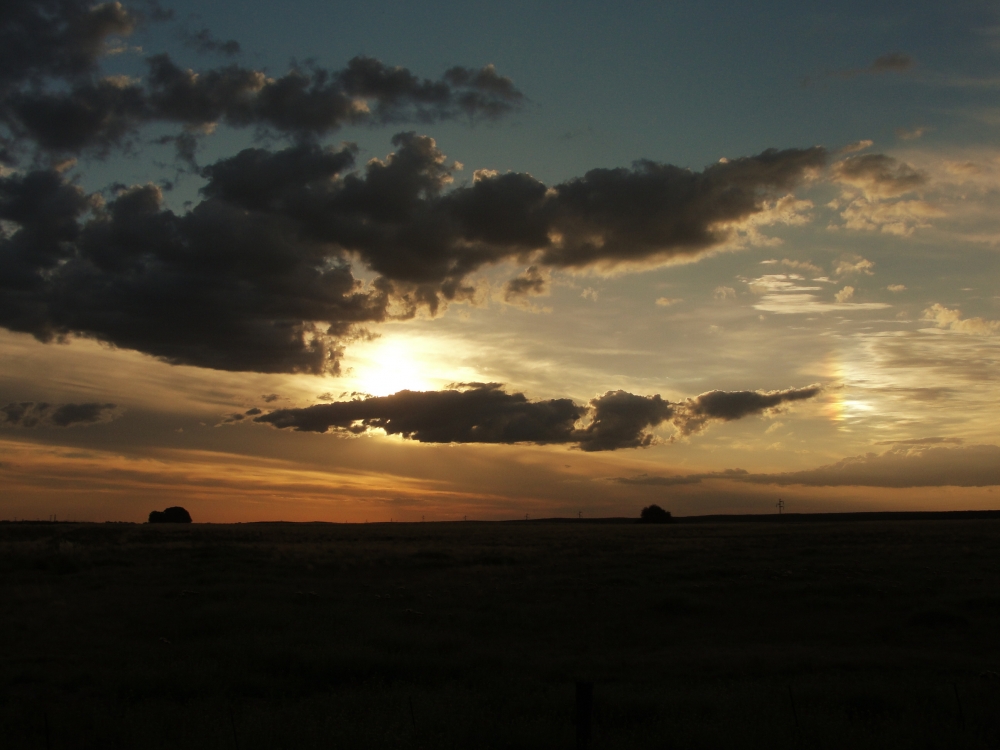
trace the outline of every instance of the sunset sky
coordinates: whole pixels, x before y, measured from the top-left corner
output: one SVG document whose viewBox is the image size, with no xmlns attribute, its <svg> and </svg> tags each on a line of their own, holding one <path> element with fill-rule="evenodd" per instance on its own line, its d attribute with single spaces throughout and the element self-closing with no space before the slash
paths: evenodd
<svg viewBox="0 0 1000 750">
<path fill-rule="evenodd" d="M 0 517 L 143 521 L 151 510 L 183 504 L 197 521 L 306 520 L 351 521 L 633 515 L 652 502 L 677 514 L 772 513 L 780 497 L 789 512 L 1000 508 L 1000 369 L 1000 11 L 990 2 L 793 3 L 645 2 L 630 3 L 274 2 L 93 5 L 75 0 L 17 0 L 0 11 Z"/>
</svg>

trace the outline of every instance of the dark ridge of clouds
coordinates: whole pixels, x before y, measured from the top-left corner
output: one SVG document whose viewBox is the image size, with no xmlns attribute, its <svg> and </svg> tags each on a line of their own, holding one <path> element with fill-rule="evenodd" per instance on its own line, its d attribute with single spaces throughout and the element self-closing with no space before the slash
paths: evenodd
<svg viewBox="0 0 1000 750">
<path fill-rule="evenodd" d="M 584 428 L 575 432 L 574 437 L 582 451 L 592 451 L 615 450 L 621 448 L 646 447 L 654 443 L 654 435 L 648 431 L 674 416 L 674 405 L 658 396 L 640 396 L 619 390 L 608 392 L 590 402 L 591 423 Z"/>
<path fill-rule="evenodd" d="M 911 487 L 946 486 L 977 487 L 1000 485 L 1000 447 L 993 445 L 973 445 L 957 447 L 930 447 L 901 445 L 880 454 L 873 453 L 844 459 L 836 463 L 811 470 L 778 474 L 749 474 L 743 481 L 765 484 L 818 486 L 861 486 L 902 488 Z"/>
<path fill-rule="evenodd" d="M 746 470 L 737 468 L 714 472 L 683 475 L 662 476 L 643 474 L 630 477 L 612 477 L 607 480 L 618 484 L 642 486 L 675 486 L 696 484 L 706 479 L 731 479 L 740 480 L 749 475 Z"/>
<path fill-rule="evenodd" d="M 741 469 L 697 474 L 662 477 L 643 475 L 632 477 L 616 477 L 609 480 L 620 484 L 661 486 L 694 483 L 704 480 L 723 479 L 757 484 L 814 486 L 848 486 L 898 488 L 955 486 L 964 487 L 983 487 L 1000 485 L 1000 447 L 993 445 L 973 445 L 957 447 L 941 447 L 937 443 L 911 441 L 903 442 L 881 454 L 872 453 L 843 459 L 835 463 L 809 470 L 774 474 L 753 474 Z"/>
<path fill-rule="evenodd" d="M 110 421 L 120 416 L 116 404 L 91 402 L 79 404 L 70 403 L 64 404 L 54 404 L 43 402 L 15 402 L 0 408 L 0 414 L 3 418 L 0 424 L 28 428 L 44 426 L 67 427 L 78 425 L 86 425 Z"/>
<path fill-rule="evenodd" d="M 521 393 L 507 394 L 499 384 L 468 383 L 461 389 L 424 392 L 402 391 L 389 396 L 358 399 L 295 409 L 281 409 L 256 417 L 254 421 L 299 431 L 326 432 L 331 429 L 359 435 L 371 428 L 381 428 L 388 434 L 428 443 L 567 443 L 573 439 L 574 425 L 586 412 L 567 398 L 531 402 Z"/>
<path fill-rule="evenodd" d="M 0 238 L 0 326 L 52 342 L 77 334 L 156 356 L 168 362 L 220 369 L 268 372 L 336 372 L 342 344 L 367 324 L 387 320 L 391 301 L 396 319 L 410 317 L 421 307 L 435 314 L 442 302 L 470 298 L 474 291 L 465 278 L 482 266 L 534 255 L 538 280 L 552 267 L 606 266 L 700 253 L 729 237 L 716 223 L 751 217 L 772 189 L 785 190 L 826 157 L 823 149 L 773 151 L 708 167 L 701 173 L 645 162 L 630 170 L 599 170 L 550 188 L 526 174 L 485 175 L 469 185 L 446 192 L 454 171 L 431 138 L 403 132 L 395 137 L 396 152 L 352 172 L 356 148 L 329 149 L 307 142 L 275 152 L 252 148 L 205 168 L 204 199 L 182 216 L 164 208 L 161 189 L 153 185 L 127 187 L 105 203 L 53 169 L 0 177 L 0 218 L 16 224 L 16 230 Z M 378 275 L 371 285 L 361 285 L 349 265 L 357 259 Z M 522 292 L 540 288 L 530 274 L 521 281 Z"/>
<path fill-rule="evenodd" d="M 129 188 L 103 206 L 53 170 L 0 178 L 0 218 L 19 224 L 21 230 L 0 239 L 0 326 L 29 333 L 42 341 L 62 340 L 72 335 L 89 337 L 156 356 L 168 362 L 227 370 L 319 373 L 337 370 L 340 346 L 357 324 L 385 320 L 388 295 L 379 287 L 363 287 L 343 260 L 329 256 L 326 247 L 299 235 L 286 219 L 248 212 L 223 201 L 208 199 L 181 216 L 163 208 L 160 188 L 151 185 Z"/>
<path fill-rule="evenodd" d="M 814 384 L 806 387 L 763 392 L 757 391 L 738 391 L 734 392 L 716 391 L 707 392 L 679 404 L 673 421 L 683 435 L 688 435 L 702 430 L 709 421 L 733 421 L 747 416 L 776 410 L 785 403 L 808 399 L 817 395 L 823 389 L 820 385 Z"/>
<path fill-rule="evenodd" d="M 115 2 L 91 6 L 80 0 L 17 0 L 0 8 L 0 124 L 4 125 L 5 159 L 12 160 L 14 152 L 33 150 L 43 155 L 94 153 L 102 156 L 116 148 L 132 146 L 141 127 L 154 123 L 176 123 L 189 132 L 209 132 L 217 124 L 256 129 L 301 140 L 323 138 L 347 124 L 366 123 L 430 122 L 459 119 L 498 119 L 521 107 L 525 98 L 509 78 L 499 74 L 491 64 L 478 69 L 453 66 L 439 80 L 422 79 L 406 69 L 364 56 L 353 57 L 342 70 L 327 70 L 316 66 L 296 67 L 281 77 L 234 64 L 195 71 L 180 66 L 164 53 L 147 56 L 148 73 L 143 81 L 102 75 L 101 58 L 114 51 L 108 40 L 130 35 L 143 16 Z M 207 28 L 194 33 L 180 29 L 185 45 L 198 51 L 236 55 L 240 50 L 237 40 L 218 41 Z M 164 18 L 163 10 L 153 4 L 150 13 L 154 19 Z"/>
<path fill-rule="evenodd" d="M 963 438 L 949 437 L 926 437 L 926 438 L 880 441 L 875 443 L 875 445 L 921 445 L 944 444 L 952 444 L 959 445 L 965 442 Z"/>
<path fill-rule="evenodd" d="M 608 480 L 618 484 L 629 485 L 654 486 L 678 486 L 683 485 L 696 484 L 701 482 L 701 477 L 697 475 L 657 476 L 651 476 L 647 474 L 643 474 L 632 477 L 617 477 L 611 478 Z"/>
<path fill-rule="evenodd" d="M 99 60 L 107 53 L 107 41 L 113 36 L 128 36 L 140 21 L 137 15 L 116 2 L 95 4 L 87 0 L 11 0 L 0 5 L 0 99 L 22 85 L 37 85 L 49 78 L 76 80 L 96 72 Z"/>
<path fill-rule="evenodd" d="M 93 149 L 99 154 L 127 144 L 143 125 L 157 122 L 176 123 L 188 130 L 205 131 L 220 123 L 236 128 L 252 127 L 301 140 L 316 140 L 350 124 L 370 123 L 431 122 L 464 118 L 498 119 L 520 107 L 524 95 L 489 65 L 479 71 L 458 68 L 466 74 L 449 76 L 462 84 L 420 79 L 404 68 L 387 66 L 374 58 L 356 57 L 343 70 L 295 69 L 278 78 L 268 77 L 264 72 L 235 65 L 198 71 L 181 68 L 166 53 L 147 57 L 148 74 L 144 83 L 97 77 L 74 84 L 67 90 L 17 90 L 0 102 L 0 117 L 19 141 L 37 144 L 44 152 L 77 153 Z"/>
<path fill-rule="evenodd" d="M 693 257 L 728 240 L 732 234 L 721 225 L 747 219 L 763 210 L 765 199 L 796 185 L 808 172 L 826 162 L 824 148 L 770 150 L 754 156 L 711 165 L 700 173 L 670 165 L 640 162 L 633 169 L 593 170 L 581 177 L 549 187 L 526 173 L 497 174 L 478 172 L 474 183 L 445 192 L 455 172 L 432 138 L 402 132 L 392 139 L 397 150 L 384 160 L 371 160 L 362 171 L 330 180 L 341 164 L 319 165 L 315 153 L 297 147 L 274 153 L 257 149 L 245 151 L 206 170 L 210 182 L 204 193 L 234 202 L 244 208 L 292 218 L 307 235 L 358 254 L 365 264 L 388 280 L 429 286 L 422 293 L 451 299 L 462 288 L 465 276 L 484 265 L 535 254 L 537 268 L 611 267 L 625 263 L 654 263 L 680 256 Z M 264 180 L 278 174 L 273 184 Z"/>
<path fill-rule="evenodd" d="M 568 444 L 588 452 L 648 447 L 656 441 L 651 430 L 681 414 L 691 401 L 673 405 L 658 395 L 642 396 L 620 391 L 610 391 L 581 407 L 567 398 L 530 402 L 522 393 L 507 393 L 500 384 L 466 383 L 440 391 L 417 392 L 402 391 L 390 396 L 357 398 L 302 408 L 281 409 L 255 417 L 254 421 L 280 428 L 324 433 L 330 430 L 357 435 L 376 429 L 421 442 L 446 443 L 503 443 Z M 742 409 L 741 416 L 763 411 L 767 405 L 756 410 Z"/>
</svg>

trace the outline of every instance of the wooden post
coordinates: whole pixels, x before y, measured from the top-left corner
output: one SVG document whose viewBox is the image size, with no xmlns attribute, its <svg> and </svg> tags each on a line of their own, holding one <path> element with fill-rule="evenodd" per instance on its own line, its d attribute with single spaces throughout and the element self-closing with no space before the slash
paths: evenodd
<svg viewBox="0 0 1000 750">
<path fill-rule="evenodd" d="M 577 750 L 588 750 L 591 736 L 591 728 L 593 701 L 593 682 L 576 681 L 576 744 Z"/>
</svg>

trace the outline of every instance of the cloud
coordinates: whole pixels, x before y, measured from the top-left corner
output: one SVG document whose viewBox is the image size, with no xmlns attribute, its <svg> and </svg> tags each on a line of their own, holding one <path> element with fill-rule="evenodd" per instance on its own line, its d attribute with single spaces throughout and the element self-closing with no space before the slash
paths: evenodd
<svg viewBox="0 0 1000 750">
<path fill-rule="evenodd" d="M 893 52 L 878 56 L 868 67 L 841 70 L 827 71 L 819 75 L 814 79 L 810 77 L 804 78 L 802 82 L 803 87 L 807 87 L 817 82 L 832 78 L 837 78 L 849 80 L 862 76 L 876 76 L 888 73 L 903 73 L 912 68 L 915 64 L 914 58 L 904 53 L 898 52 Z"/>
<path fill-rule="evenodd" d="M 841 258 L 836 264 L 833 271 L 838 275 L 860 274 L 873 275 L 873 269 L 875 264 L 871 261 L 857 255 L 848 255 Z"/>
<path fill-rule="evenodd" d="M 470 383 L 454 389 L 424 392 L 402 391 L 389 396 L 361 398 L 295 409 L 280 409 L 254 418 L 255 422 L 301 431 L 326 432 L 331 429 L 352 434 L 361 434 L 372 429 L 382 429 L 388 434 L 428 443 L 567 443 L 573 440 L 574 425 L 586 411 L 568 399 L 531 402 L 521 393 L 508 394 L 497 384 Z"/>
<path fill-rule="evenodd" d="M 718 286 L 713 291 L 713 297 L 718 300 L 736 299 L 736 295 L 735 288 L 724 286 Z"/>
<path fill-rule="evenodd" d="M 54 404 L 43 402 L 15 402 L 0 408 L 0 414 L 3 418 L 0 424 L 28 428 L 41 427 L 68 427 L 76 425 L 86 425 L 111 421 L 121 415 L 116 404 L 91 402 L 79 404 L 70 403 L 62 404 Z"/>
<path fill-rule="evenodd" d="M 551 279 L 551 274 L 546 270 L 539 269 L 537 265 L 532 265 L 522 273 L 506 282 L 503 288 L 503 298 L 505 302 L 512 304 L 523 304 L 527 297 L 547 295 L 550 293 Z"/>
<path fill-rule="evenodd" d="M 855 290 L 853 286 L 846 286 L 835 294 L 835 299 L 837 303 L 843 303 L 847 302 L 853 298 Z"/>
<path fill-rule="evenodd" d="M 626 485 L 659 486 L 674 486 L 700 483 L 702 477 L 698 475 L 652 476 L 645 474 L 641 474 L 633 477 L 614 477 L 609 480 L 616 483 Z"/>
<path fill-rule="evenodd" d="M 867 70 L 869 72 L 873 74 L 878 74 L 888 72 L 901 72 L 912 68 L 914 64 L 914 60 L 908 55 L 898 52 L 894 52 L 880 56 L 874 60 Z"/>
<path fill-rule="evenodd" d="M 921 445 L 944 444 L 954 444 L 959 445 L 964 443 L 963 438 L 947 437 L 927 437 L 927 438 L 881 441 L 874 444 L 879 445 Z"/>
<path fill-rule="evenodd" d="M 209 132 L 218 123 L 237 128 L 251 127 L 299 139 L 315 139 L 354 123 L 426 122 L 459 119 L 497 119 L 521 107 L 525 96 L 490 64 L 478 69 L 452 66 L 437 81 L 419 77 L 405 68 L 389 66 L 372 57 L 357 56 L 340 71 L 312 66 L 294 67 L 283 76 L 271 77 L 260 70 L 234 65 L 198 70 L 182 68 L 163 52 L 147 56 L 148 74 L 140 81 L 102 75 L 100 59 L 113 50 L 108 39 L 130 35 L 140 18 L 116 2 L 92 6 L 80 0 L 26 0 L 0 12 L 0 124 L 6 127 L 14 152 L 34 148 L 43 152 L 72 153 L 91 151 L 101 155 L 129 143 L 142 127 L 155 123 L 177 123 L 187 132 Z M 217 40 L 207 28 L 195 33 L 181 31 L 186 46 L 201 52 L 239 53 L 239 42 Z"/>
<path fill-rule="evenodd" d="M 929 187 L 930 181 L 928 173 L 884 154 L 867 154 L 848 158 L 834 164 L 831 169 L 831 179 L 843 187 L 841 198 L 828 204 L 831 208 L 840 209 L 845 227 L 852 230 L 878 231 L 899 236 L 908 236 L 917 228 L 929 228 L 929 219 L 944 216 L 944 212 L 937 207 L 921 199 L 894 200 Z M 837 225 L 831 225 L 830 229 L 837 229 Z"/>
<path fill-rule="evenodd" d="M 907 289 L 905 285 L 899 284 L 891 284 L 886 287 L 888 291 L 895 293 L 901 292 Z"/>
<path fill-rule="evenodd" d="M 769 391 L 710 391 L 676 405 L 673 422 L 679 429 L 682 435 L 689 435 L 703 430 L 708 423 L 714 421 L 734 421 L 751 415 L 777 412 L 783 404 L 811 398 L 819 394 L 823 388 L 819 385 L 815 384 L 806 387 Z"/>
<path fill-rule="evenodd" d="M 730 421 L 776 409 L 783 403 L 809 398 L 819 393 L 819 386 L 781 391 L 709 392 L 683 402 L 671 403 L 658 395 L 642 396 L 622 391 L 610 391 L 581 407 L 567 398 L 531 402 L 522 393 L 507 393 L 500 384 L 468 383 L 440 391 L 401 391 L 390 396 L 357 398 L 301 408 L 281 409 L 255 417 L 253 421 L 287 429 L 325 433 L 330 430 L 357 436 L 375 429 L 421 442 L 440 443 L 504 443 L 569 444 L 587 452 L 646 447 L 656 442 L 652 430 L 670 420 L 685 436 L 702 430 L 710 421 Z"/>
<path fill-rule="evenodd" d="M 929 447 L 922 445 L 902 444 L 881 454 L 870 453 L 842 460 L 836 463 L 810 470 L 777 474 L 762 474 L 748 475 L 740 481 L 780 485 L 906 487 L 945 486 L 980 487 L 1000 484 L 1000 447 L 993 445 L 977 445 L 957 447 Z"/>
<path fill-rule="evenodd" d="M 639 396 L 619 390 L 611 391 L 590 402 L 591 423 L 581 430 L 577 430 L 573 435 L 583 451 L 615 450 L 621 448 L 646 447 L 654 443 L 654 436 L 646 430 L 656 427 L 674 415 L 674 406 L 659 396 Z"/>
<path fill-rule="evenodd" d="M 848 158 L 834 164 L 832 168 L 833 181 L 861 190 L 868 198 L 885 198 L 896 197 L 919 189 L 927 184 L 927 174 L 885 154 L 867 154 Z"/>
<path fill-rule="evenodd" d="M 56 169 L 0 177 L 0 216 L 15 230 L 0 237 L 0 325 L 50 342 L 78 334 L 150 354 L 168 362 L 227 370 L 322 373 L 337 370 L 341 347 L 363 324 L 413 316 L 420 307 L 436 314 L 442 302 L 473 298 L 475 291 L 465 278 L 484 265 L 533 256 L 536 271 L 513 284 L 511 294 L 538 288 L 549 269 L 600 267 L 697 255 L 726 241 L 732 232 L 717 224 L 754 216 L 768 190 L 787 188 L 825 158 L 822 149 L 775 151 L 711 166 L 701 173 L 644 161 L 631 170 L 598 170 L 550 188 L 526 174 L 485 175 L 472 184 L 449 190 L 454 169 L 431 138 L 403 132 L 392 139 L 398 150 L 353 172 L 356 148 L 327 149 L 308 142 L 274 152 L 252 148 L 204 168 L 203 200 L 180 215 L 164 207 L 161 189 L 151 184 L 123 189 L 109 200 L 86 192 Z M 377 277 L 363 285 L 352 272 L 358 261 Z"/>
<path fill-rule="evenodd" d="M 110 37 L 129 35 L 137 25 L 139 18 L 116 1 L 95 5 L 88 0 L 28 0 L 20 2 L 5 3 L 0 15 L 0 99 L 22 85 L 33 85 L 47 78 L 73 80 L 92 73 L 97 69 L 98 62 L 108 51 L 107 42 Z"/>
<path fill-rule="evenodd" d="M 327 255 L 324 246 L 289 229 L 288 223 L 264 214 L 248 212 L 226 201 L 210 197 L 182 216 L 163 208 L 161 190 L 151 184 L 124 190 L 104 207 L 54 171 L 38 171 L 0 179 L 0 218 L 20 225 L 19 231 L 0 239 L 0 325 L 49 342 L 77 334 L 147 353 L 172 363 L 231 370 L 318 373 L 336 369 L 340 344 L 359 323 L 386 319 L 387 294 L 382 290 L 360 284 L 343 261 Z M 318 149 L 314 163 L 341 164 L 350 158 Z"/>
<path fill-rule="evenodd" d="M 755 309 L 780 314 L 808 314 L 821 312 L 883 309 L 891 306 L 884 303 L 857 303 L 846 300 L 837 300 L 833 302 L 821 302 L 813 292 L 820 291 L 823 287 L 803 284 L 804 278 L 797 274 L 769 274 L 747 281 L 752 292 L 762 295 L 759 301 L 753 305 Z M 814 279 L 815 283 L 826 279 Z"/>
<path fill-rule="evenodd" d="M 197 32 L 191 32 L 185 29 L 181 33 L 185 46 L 202 54 L 215 53 L 230 56 L 236 56 L 242 51 L 239 42 L 232 40 L 223 41 L 216 38 L 209 29 L 203 28 Z"/>
<path fill-rule="evenodd" d="M 866 139 L 854 142 L 845 146 L 840 149 L 839 153 L 856 153 L 868 149 L 874 145 L 874 140 Z"/>
<path fill-rule="evenodd" d="M 932 128 L 920 126 L 912 129 L 898 128 L 894 130 L 895 136 L 901 140 L 915 140 L 919 139 L 932 130 Z"/>
<path fill-rule="evenodd" d="M 809 261 L 800 261 L 785 258 L 780 261 L 773 259 L 761 261 L 761 264 L 769 265 L 778 264 L 797 270 L 813 274 L 822 274 L 822 269 Z"/>
<path fill-rule="evenodd" d="M 900 441 L 896 446 L 881 454 L 871 453 L 844 459 L 836 463 L 809 470 L 774 474 L 755 474 L 739 469 L 685 475 L 616 477 L 609 480 L 621 484 L 659 486 L 667 486 L 698 483 L 704 480 L 728 480 L 748 483 L 777 485 L 886 487 L 893 488 L 955 486 L 966 487 L 980 487 L 1000 485 L 1000 447 L 993 445 L 977 445 L 954 447 L 940 447 L 940 443 L 952 443 L 953 439 L 932 438 L 921 441 Z"/>
<path fill-rule="evenodd" d="M 662 307 L 668 307 L 679 303 L 683 301 L 681 298 L 673 298 L 661 297 L 656 299 L 655 304 Z"/>
<path fill-rule="evenodd" d="M 910 236 L 917 227 L 923 229 L 931 226 L 928 219 L 942 217 L 945 213 L 930 203 L 920 200 L 906 200 L 887 203 L 860 198 L 853 201 L 840 213 L 845 222 L 844 226 L 848 229 L 866 231 L 878 231 L 903 237 Z"/>
<path fill-rule="evenodd" d="M 973 335 L 991 335 L 1000 331 L 1000 321 L 986 320 L 980 317 L 968 318 L 962 318 L 960 310 L 948 308 L 936 302 L 924 311 L 923 319 L 933 322 L 938 328 Z"/>
</svg>

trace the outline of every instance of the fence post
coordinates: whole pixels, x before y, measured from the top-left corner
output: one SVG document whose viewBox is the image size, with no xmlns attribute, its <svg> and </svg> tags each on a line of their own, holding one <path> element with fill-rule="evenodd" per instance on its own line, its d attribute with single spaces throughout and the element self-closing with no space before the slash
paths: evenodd
<svg viewBox="0 0 1000 750">
<path fill-rule="evenodd" d="M 593 682 L 576 681 L 576 744 L 577 750 L 588 750 L 591 736 L 591 729 L 593 702 Z"/>
</svg>

